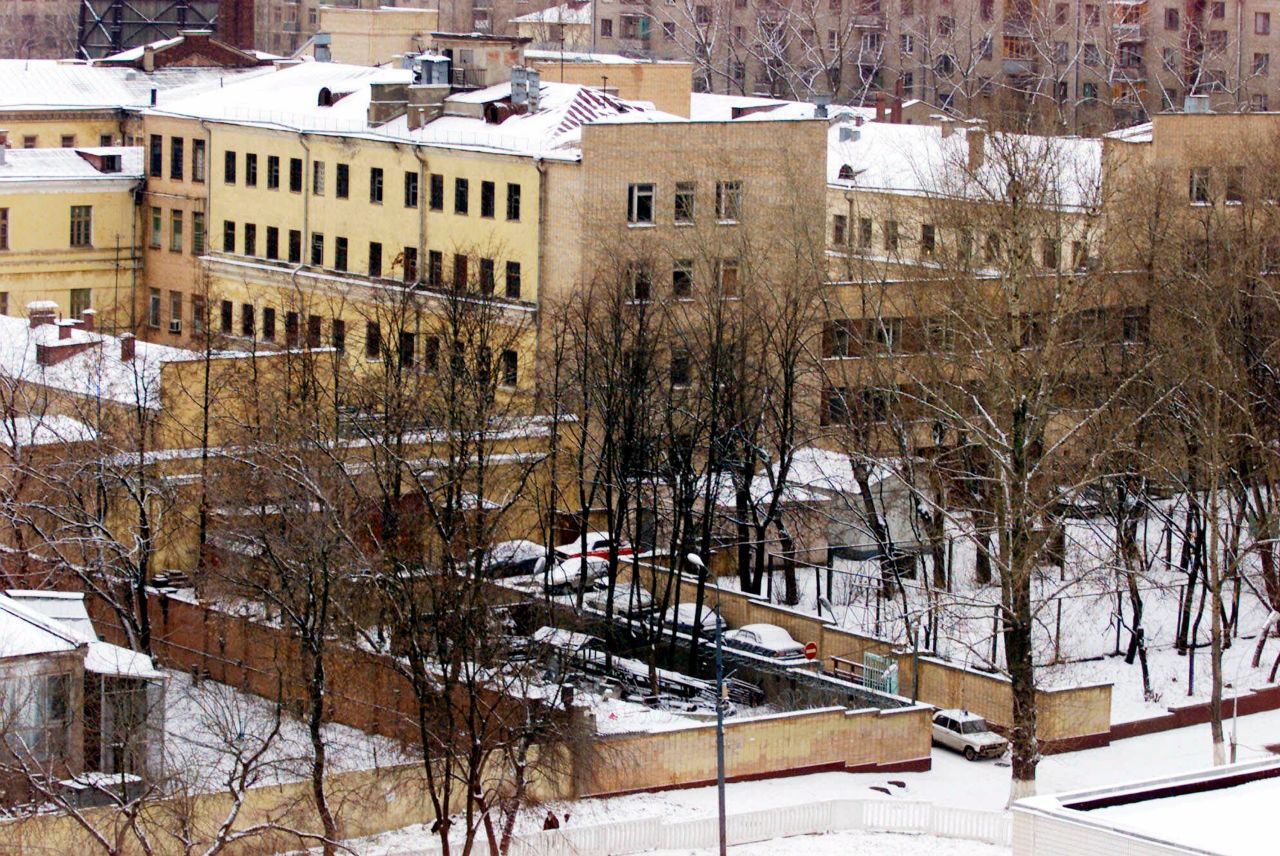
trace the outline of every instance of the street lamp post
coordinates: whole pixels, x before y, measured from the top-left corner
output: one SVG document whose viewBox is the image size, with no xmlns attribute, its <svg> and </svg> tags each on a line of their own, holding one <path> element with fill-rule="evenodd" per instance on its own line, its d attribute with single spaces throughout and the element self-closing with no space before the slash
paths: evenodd
<svg viewBox="0 0 1280 856">
<path fill-rule="evenodd" d="M 715 625 L 716 715 L 717 783 L 719 848 L 719 856 L 727 856 L 726 792 L 725 785 L 725 762 L 724 713 L 727 701 L 724 683 L 722 637 L 723 623 L 721 617 L 719 589 L 717 584 L 716 589 Z M 707 567 L 699 555 L 690 552 L 687 557 L 688 562 L 696 568 L 702 576 L 707 574 Z M 701 630 L 700 616 L 695 616 L 695 634 Z"/>
</svg>

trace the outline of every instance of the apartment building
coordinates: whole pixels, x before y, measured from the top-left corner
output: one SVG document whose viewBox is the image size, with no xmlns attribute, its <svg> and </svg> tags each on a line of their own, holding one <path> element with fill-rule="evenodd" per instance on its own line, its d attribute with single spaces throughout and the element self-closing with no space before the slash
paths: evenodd
<svg viewBox="0 0 1280 856">
<path fill-rule="evenodd" d="M 846 0 L 809 0 L 797 5 L 755 0 L 678 4 L 595 0 L 592 50 L 693 61 L 698 67 L 695 88 L 705 91 L 800 98 L 828 96 L 841 103 L 865 103 L 879 90 L 922 100 L 964 115 L 985 115 L 1035 104 L 1046 117 L 1079 133 L 1095 133 L 1141 121 L 1147 114 L 1180 106 L 1186 94 L 1209 94 L 1218 109 L 1267 110 L 1277 97 L 1269 60 L 1278 49 L 1280 4 L 1272 2 L 1222 2 L 1160 3 L 1155 0 Z"/>
<path fill-rule="evenodd" d="M 98 324 L 112 327 L 128 325 L 131 295 L 141 278 L 141 254 L 138 243 L 139 227 L 134 198 L 143 181 L 140 151 L 132 147 L 5 150 L 5 133 L 0 130 L 0 314 L 23 314 L 29 302 L 43 301 L 65 319 L 82 320 L 90 309 L 98 314 Z"/>
<path fill-rule="evenodd" d="M 0 0 L 0 57 L 13 58 L 52 59 L 76 56 L 80 0 Z"/>
</svg>

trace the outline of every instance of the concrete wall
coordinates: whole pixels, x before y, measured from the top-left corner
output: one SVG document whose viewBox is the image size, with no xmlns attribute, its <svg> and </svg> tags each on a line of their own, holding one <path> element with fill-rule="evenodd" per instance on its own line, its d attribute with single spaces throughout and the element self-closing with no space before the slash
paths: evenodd
<svg viewBox="0 0 1280 856">
<path fill-rule="evenodd" d="M 553 59 L 529 63 L 540 72 L 543 82 L 559 82 L 595 87 L 606 86 L 624 100 L 651 101 L 658 110 L 686 117 L 690 115 L 690 97 L 692 89 L 692 64 L 681 62 L 652 63 L 560 62 Z"/>
<path fill-rule="evenodd" d="M 321 5 L 319 9 L 319 31 L 332 35 L 331 54 L 333 62 L 372 66 L 391 62 L 396 55 L 420 51 L 425 48 L 430 38 L 430 33 L 438 28 L 439 9 L 397 8 L 384 7 L 375 9 L 352 8 Z"/>
</svg>

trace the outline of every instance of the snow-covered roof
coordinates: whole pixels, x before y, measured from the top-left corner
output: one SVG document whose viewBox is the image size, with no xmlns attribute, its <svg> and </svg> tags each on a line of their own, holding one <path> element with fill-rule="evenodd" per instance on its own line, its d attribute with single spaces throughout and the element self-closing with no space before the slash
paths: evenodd
<svg viewBox="0 0 1280 856">
<path fill-rule="evenodd" d="M 82 421 L 63 415 L 45 414 L 43 415 L 11 416 L 0 419 L 0 446 L 13 447 L 49 445 L 94 441 L 98 436 L 96 430 Z"/>
<path fill-rule="evenodd" d="M 123 62 L 134 61 L 143 57 L 148 47 L 156 51 L 182 43 L 185 38 L 180 35 L 175 37 L 160 40 L 127 49 L 103 58 L 100 62 Z"/>
<path fill-rule="evenodd" d="M 36 109 L 86 109 L 141 108 L 150 104 L 151 90 L 158 89 L 158 103 L 163 105 L 170 99 L 181 99 L 217 90 L 225 84 L 253 77 L 270 77 L 275 73 L 271 66 L 240 69 L 208 67 L 167 67 L 148 72 L 126 67 L 93 66 L 86 63 L 51 60 L 0 59 L 0 111 Z"/>
<path fill-rule="evenodd" d="M 1101 177 L 1101 143 L 1100 139 L 987 133 L 961 127 L 947 133 L 940 126 L 866 122 L 858 126 L 850 121 L 831 124 L 828 139 L 828 181 L 831 186 L 898 194 L 998 201 L 1005 199 L 1010 164 L 1016 164 L 1015 170 L 1044 177 L 1045 193 L 1036 203 L 1065 208 L 1087 207 L 1095 197 Z M 981 133 L 984 160 L 976 170 L 968 169 L 970 136 Z M 851 171 L 853 178 L 841 178 L 842 168 L 847 176 Z"/>
<path fill-rule="evenodd" d="M 789 477 L 783 489 L 782 505 L 819 503 L 828 502 L 828 497 L 802 486 Z M 712 492 L 713 502 L 718 506 L 724 508 L 732 508 L 736 506 L 737 497 L 733 480 L 728 473 L 721 473 L 713 477 Z M 775 492 L 775 482 L 765 475 L 756 475 L 752 481 L 750 494 L 752 504 L 757 507 L 766 506 L 771 502 Z M 697 489 L 699 497 L 703 494 L 705 481 L 700 477 Z"/>
<path fill-rule="evenodd" d="M 84 603 L 84 594 L 75 592 L 9 590 L 6 595 L 9 600 L 47 620 L 52 627 L 66 633 L 74 640 L 87 645 L 85 664 L 86 671 L 99 674 L 147 679 L 157 679 L 163 677 L 147 655 L 98 640 L 97 635 Z"/>
<path fill-rule="evenodd" d="M 143 150 L 139 147 L 95 147 L 78 149 L 59 148 L 10 149 L 6 152 L 4 162 L 0 167 L 0 185 L 53 181 L 135 181 L 143 177 Z M 121 170 L 117 172 L 102 172 L 79 152 L 97 156 L 119 155 Z"/>
<path fill-rule="evenodd" d="M 1150 143 L 1153 139 L 1153 122 L 1148 122 L 1109 132 L 1104 136 L 1108 139 L 1133 143 Z"/>
<path fill-rule="evenodd" d="M 534 23 L 580 25 L 589 25 L 592 21 L 592 7 L 590 2 L 569 2 L 511 19 L 511 23 Z"/>
<path fill-rule="evenodd" d="M 37 610 L 6 595 L 0 595 L 0 658 L 18 657 L 69 652 L 77 649 L 82 643 L 70 630 Z"/>
<path fill-rule="evenodd" d="M 134 360 L 122 361 L 120 340 L 115 337 L 73 328 L 69 339 L 59 339 L 59 326 L 47 323 L 32 329 L 26 319 L 0 315 L 0 375 L 60 390 L 81 397 L 96 398 L 154 409 L 160 408 L 160 376 L 162 363 L 166 361 L 191 359 L 191 351 L 136 340 Z M 37 348 L 42 345 L 54 347 L 84 345 L 84 349 L 51 365 L 40 365 L 37 361 Z"/>
<path fill-rule="evenodd" d="M 549 49 L 530 49 L 525 50 L 524 54 L 527 61 L 555 61 L 608 64 L 636 64 L 652 62 L 651 60 L 644 60 L 617 54 L 599 53 L 575 51 L 564 51 Z"/>
</svg>

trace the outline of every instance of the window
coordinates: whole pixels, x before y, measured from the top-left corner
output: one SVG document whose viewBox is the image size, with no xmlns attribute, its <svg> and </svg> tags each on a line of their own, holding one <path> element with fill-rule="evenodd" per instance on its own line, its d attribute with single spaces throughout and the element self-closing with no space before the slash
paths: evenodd
<svg viewBox="0 0 1280 856">
<path fill-rule="evenodd" d="M 847 225 L 848 219 L 846 215 L 833 215 L 832 222 L 832 243 L 836 246 L 841 246 L 845 244 L 847 237 Z"/>
<path fill-rule="evenodd" d="M 883 233 L 884 249 L 889 250 L 897 250 L 899 246 L 899 225 L 897 221 L 889 220 L 884 222 Z"/>
<path fill-rule="evenodd" d="M 1084 270 L 1088 267 L 1088 250 L 1086 242 L 1081 240 L 1074 240 L 1072 243 L 1072 268 L 1077 271 Z"/>
<path fill-rule="evenodd" d="M 340 163 L 336 168 L 336 188 L 335 193 L 336 197 L 344 199 L 349 198 L 349 165 Z"/>
<path fill-rule="evenodd" d="M 269 307 L 264 307 L 262 314 L 262 339 L 269 342 L 275 341 L 276 329 L 276 314 L 274 309 Z"/>
<path fill-rule="evenodd" d="M 333 349 L 340 354 L 345 353 L 345 347 L 346 333 L 344 320 L 334 318 L 331 323 L 331 341 Z"/>
<path fill-rule="evenodd" d="M 443 282 L 443 255 L 441 251 L 431 250 L 428 253 L 428 263 L 427 280 L 429 285 L 437 287 L 441 286 Z"/>
<path fill-rule="evenodd" d="M 229 300 L 222 300 L 220 306 L 220 328 L 223 335 L 231 335 L 233 327 L 233 303 Z"/>
<path fill-rule="evenodd" d="M 417 172 L 406 171 L 404 174 L 404 207 L 415 209 L 419 206 L 419 176 Z"/>
<path fill-rule="evenodd" d="M 873 221 L 869 218 L 860 218 L 859 222 L 858 245 L 859 249 L 867 250 L 871 248 L 873 239 Z"/>
<path fill-rule="evenodd" d="M 718 262 L 717 281 L 721 297 L 736 297 L 739 293 L 739 265 L 737 259 L 723 259 Z"/>
<path fill-rule="evenodd" d="M 256 225 L 251 223 L 244 224 L 244 254 L 248 256 L 257 256 L 256 245 Z"/>
<path fill-rule="evenodd" d="M 23 135 L 23 149 L 29 149 L 36 148 L 37 136 L 33 135 Z M 159 168 L 157 165 L 157 171 Z M 154 174 L 159 174 L 159 172 Z"/>
<path fill-rule="evenodd" d="M 1211 6 L 1211 15 L 1213 19 L 1225 19 L 1225 2 L 1214 2 Z"/>
<path fill-rule="evenodd" d="M 346 237 L 339 236 L 335 238 L 334 265 L 334 269 L 338 271 L 346 271 L 348 267 L 348 241 Z"/>
<path fill-rule="evenodd" d="M 316 349 L 321 347 L 322 335 L 322 318 L 318 315 L 308 315 L 307 336 L 306 344 L 309 349 Z"/>
<path fill-rule="evenodd" d="M 280 158 L 271 154 L 267 159 L 267 189 L 272 190 L 277 190 L 280 185 Z"/>
<path fill-rule="evenodd" d="M 493 294 L 495 287 L 495 267 L 494 260 L 489 258 L 480 258 L 480 289 L 482 294 L 489 295 Z"/>
<path fill-rule="evenodd" d="M 383 169 L 374 167 L 370 169 L 370 185 L 369 198 L 371 203 L 380 205 L 383 201 Z"/>
<path fill-rule="evenodd" d="M 192 182 L 204 183 L 206 179 L 206 141 L 201 139 L 196 139 L 192 141 Z"/>
<path fill-rule="evenodd" d="M 460 253 L 455 253 L 453 257 L 453 288 L 456 290 L 462 290 L 467 287 L 468 275 L 468 256 Z"/>
<path fill-rule="evenodd" d="M 91 289 L 85 288 L 70 288 L 69 302 L 70 316 L 74 319 L 81 319 L 86 311 L 91 308 Z M 177 316 L 180 316 L 181 310 L 179 305 Z"/>
<path fill-rule="evenodd" d="M 521 185 L 513 183 L 507 183 L 507 196 L 506 219 L 509 221 L 516 221 L 520 220 L 521 212 Z"/>
<path fill-rule="evenodd" d="M 1085 26 L 1090 27 L 1098 27 L 1100 24 L 1100 10 L 1098 5 L 1094 4 L 1086 4 L 1084 10 Z"/>
<path fill-rule="evenodd" d="M 994 12 L 994 0 L 980 0 L 980 16 L 982 21 L 989 22 L 993 20 Z"/>
<path fill-rule="evenodd" d="M 325 193 L 325 163 L 321 161 L 315 161 L 312 165 L 312 193 L 316 196 L 323 196 Z"/>
<path fill-rule="evenodd" d="M 655 185 L 646 183 L 644 184 L 630 184 L 628 192 L 628 222 L 632 224 L 652 224 L 654 220 L 654 207 Z"/>
<path fill-rule="evenodd" d="M 400 365 L 404 367 L 412 367 L 414 363 L 415 349 L 415 336 L 412 332 L 402 331 L 399 335 L 399 341 L 398 354 Z"/>
<path fill-rule="evenodd" d="M 279 228 L 274 226 L 268 226 L 266 229 L 266 247 L 265 254 L 267 259 L 272 260 L 279 260 Z"/>
<path fill-rule="evenodd" d="M 194 295 L 191 297 L 192 317 L 192 328 L 194 332 L 199 333 L 204 332 L 206 325 L 206 314 L 207 308 L 204 297 Z"/>
<path fill-rule="evenodd" d="M 1206 46 L 1210 51 L 1221 52 L 1226 51 L 1227 41 L 1227 30 L 1210 30 L 1207 34 Z"/>
<path fill-rule="evenodd" d="M 674 222 L 681 224 L 687 224 L 694 222 L 695 206 L 695 182 L 678 182 L 675 187 L 674 210 Z"/>
<path fill-rule="evenodd" d="M 632 262 L 627 264 L 627 272 L 629 287 L 629 297 L 633 300 L 642 302 L 650 300 L 652 295 L 652 278 L 648 266 L 640 262 Z"/>
<path fill-rule="evenodd" d="M 379 242 L 370 242 L 368 254 L 368 271 L 370 277 L 381 277 L 382 273 L 382 244 Z"/>
<path fill-rule="evenodd" d="M 1270 13 L 1266 12 L 1255 12 L 1254 17 L 1254 28 L 1255 34 L 1262 35 L 1269 35 L 1271 23 L 1270 20 Z"/>
<path fill-rule="evenodd" d="M 70 243 L 72 247 L 90 247 L 92 243 L 92 206 L 71 206 L 70 213 Z"/>
<path fill-rule="evenodd" d="M 1231 166 L 1227 170 L 1225 193 L 1225 200 L 1229 203 L 1239 203 L 1243 201 L 1244 197 L 1244 168 L 1241 166 Z"/>
<path fill-rule="evenodd" d="M 290 192 L 301 193 L 303 184 L 303 161 L 299 158 L 291 158 L 289 164 L 289 188 Z"/>
<path fill-rule="evenodd" d="M 482 181 L 481 186 L 481 204 L 480 217 L 492 219 L 495 215 L 495 184 L 491 181 Z"/>
<path fill-rule="evenodd" d="M 666 21 L 662 23 L 663 37 L 665 41 L 674 41 L 676 34 L 676 26 L 674 22 Z"/>
<path fill-rule="evenodd" d="M 1269 76 L 1269 53 L 1254 53 L 1253 58 L 1253 73 L 1258 76 Z"/>
<path fill-rule="evenodd" d="M 150 243 L 151 248 L 159 249 L 162 245 L 162 218 L 163 216 L 161 207 L 151 207 Z"/>
<path fill-rule="evenodd" d="M 1098 67 L 1101 63 L 1101 55 L 1099 47 L 1096 43 L 1087 43 L 1083 46 L 1082 59 L 1085 65 L 1092 67 Z"/>
<path fill-rule="evenodd" d="M 724 222 L 736 221 L 740 219 L 742 207 L 742 186 L 740 181 L 723 181 L 716 184 L 716 212 L 717 220 Z"/>
<path fill-rule="evenodd" d="M 302 234 L 300 230 L 294 230 L 290 229 L 288 233 L 288 249 L 287 253 L 288 261 L 292 264 L 300 264 L 302 257 Z"/>
<path fill-rule="evenodd" d="M 377 322 L 370 321 L 366 323 L 365 342 L 365 354 L 368 359 L 381 359 L 381 338 L 380 327 Z"/>
<path fill-rule="evenodd" d="M 1068 23 L 1069 5 L 1066 3 L 1056 3 L 1054 7 L 1054 22 L 1056 26 L 1064 26 Z"/>
<path fill-rule="evenodd" d="M 223 251 L 227 253 L 234 253 L 236 240 L 236 224 L 234 221 L 224 220 L 223 229 Z"/>
<path fill-rule="evenodd" d="M 151 134 L 149 140 L 149 175 L 152 177 L 162 177 L 163 173 L 162 163 L 163 159 L 163 139 L 161 135 Z M 29 149 L 35 146 L 24 146 Z"/>
<path fill-rule="evenodd" d="M 519 262 L 511 261 L 507 261 L 505 268 L 505 296 L 512 299 L 520 299 L 521 295 L 521 266 Z"/>
<path fill-rule="evenodd" d="M 161 325 L 162 317 L 162 299 L 160 289 L 153 288 L 149 290 L 148 313 L 148 326 L 157 330 Z"/>
<path fill-rule="evenodd" d="M 429 206 L 432 211 L 442 211 L 444 207 L 444 179 L 443 175 L 437 174 L 431 174 L 429 180 Z"/>
<path fill-rule="evenodd" d="M 901 78 L 904 94 L 909 98 L 914 95 L 914 77 L 913 72 L 902 72 Z"/>
<path fill-rule="evenodd" d="M 955 26 L 955 19 L 951 16 L 944 15 L 937 18 L 937 30 L 939 35 L 943 37 L 949 37 L 954 34 Z"/>
<path fill-rule="evenodd" d="M 172 137 L 170 140 L 170 166 L 169 175 L 172 180 L 182 181 L 184 175 L 184 156 L 185 142 L 183 137 Z"/>
<path fill-rule="evenodd" d="M 9 208 L 0 208 L 0 250 L 9 250 Z"/>
<path fill-rule="evenodd" d="M 237 155 L 235 151 L 226 151 L 224 154 L 224 183 L 230 185 L 235 185 L 236 179 Z"/>
<path fill-rule="evenodd" d="M 1189 185 L 1189 196 L 1192 203 L 1204 204 L 1211 202 L 1209 185 L 1210 179 L 1210 167 L 1197 167 L 1190 170 Z"/>
<path fill-rule="evenodd" d="M 454 210 L 455 214 L 464 215 L 468 214 L 469 206 L 469 180 L 465 178 L 455 178 Z"/>
<path fill-rule="evenodd" d="M 413 283 L 417 282 L 418 276 L 418 255 L 416 247 L 403 247 L 403 280 L 407 283 Z"/>
<path fill-rule="evenodd" d="M 202 255 L 205 251 L 205 215 L 201 212 L 192 212 L 192 249 L 191 251 L 193 255 Z"/>
<path fill-rule="evenodd" d="M 518 380 L 518 355 L 516 351 L 512 350 L 504 350 L 501 355 L 501 372 L 500 381 L 501 385 L 509 387 L 516 387 Z"/>
<path fill-rule="evenodd" d="M 285 342 L 287 347 L 292 348 L 297 348 L 299 341 L 299 314 L 294 311 L 287 311 L 285 321 Z"/>
<path fill-rule="evenodd" d="M 1178 8 L 1174 7 L 1166 7 L 1164 11 L 1164 27 L 1166 30 L 1175 31 L 1179 29 L 1180 12 Z"/>
<path fill-rule="evenodd" d="M 313 232 L 311 236 L 310 265 L 323 267 L 324 263 L 324 245 L 325 241 L 323 233 Z"/>
<path fill-rule="evenodd" d="M 678 299 L 687 299 L 692 296 L 693 274 L 693 260 L 682 259 L 673 262 L 672 277 L 672 292 L 674 297 Z"/>
<path fill-rule="evenodd" d="M 904 56 L 911 56 L 914 52 L 914 36 L 910 34 L 901 34 L 899 37 L 899 43 L 900 53 Z"/>
<path fill-rule="evenodd" d="M 1060 267 L 1061 242 L 1054 238 L 1046 237 L 1041 240 L 1041 260 L 1044 267 L 1051 270 L 1056 270 Z"/>
<path fill-rule="evenodd" d="M 76 144 L 76 140 L 74 135 L 61 135 L 61 147 L 66 148 L 73 148 Z"/>
<path fill-rule="evenodd" d="M 1265 93 L 1253 93 L 1250 98 L 1250 109 L 1256 112 L 1264 112 L 1268 111 L 1268 95 Z"/>
<path fill-rule="evenodd" d="M 1090 104 L 1097 101 L 1097 85 L 1094 83 L 1087 82 L 1082 85 L 1082 100 L 1086 103 Z"/>
<path fill-rule="evenodd" d="M 242 305 L 241 314 L 241 335 L 246 338 L 252 339 L 255 334 L 255 310 L 252 304 L 246 303 Z"/>
<path fill-rule="evenodd" d="M 827 323 L 824 328 L 823 337 L 823 356 L 829 358 L 843 358 L 856 355 L 855 338 L 853 334 L 853 322 L 848 320 L 838 320 Z"/>
<path fill-rule="evenodd" d="M 930 256 L 934 254 L 936 247 L 936 230 L 934 224 L 922 224 L 921 229 L 921 251 L 923 255 Z"/>
<path fill-rule="evenodd" d="M 606 38 L 612 38 L 613 34 L 613 20 L 611 19 L 605 18 L 600 20 L 600 36 Z"/>
<path fill-rule="evenodd" d="M 245 158 L 245 186 L 250 187 L 256 187 L 258 182 L 258 156 L 253 153 L 246 153 Z"/>
</svg>

